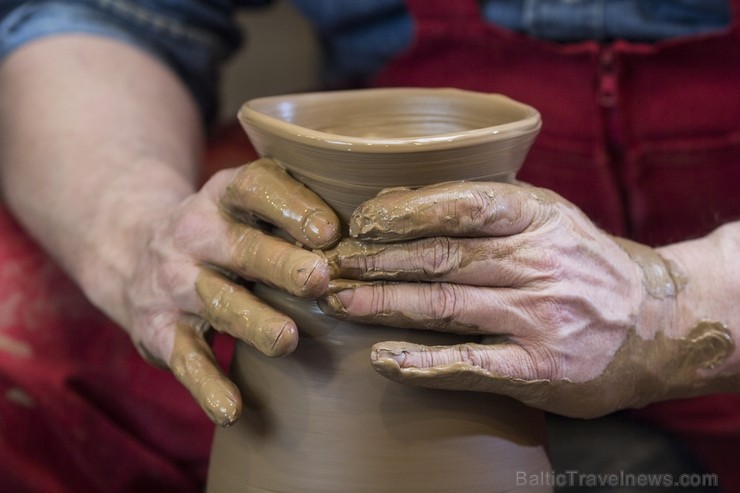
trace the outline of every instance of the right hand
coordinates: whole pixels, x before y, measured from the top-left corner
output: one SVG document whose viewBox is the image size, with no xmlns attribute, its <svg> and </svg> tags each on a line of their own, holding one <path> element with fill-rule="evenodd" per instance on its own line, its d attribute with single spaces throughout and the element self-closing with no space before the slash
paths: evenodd
<svg viewBox="0 0 740 493">
<path fill-rule="evenodd" d="M 138 350 L 148 361 L 170 368 L 215 423 L 224 426 L 232 424 L 241 413 L 241 399 L 238 390 L 219 367 L 203 335 L 210 327 L 244 341 L 268 356 L 278 357 L 291 353 L 297 345 L 298 335 L 295 323 L 288 317 L 265 304 L 251 294 L 241 280 L 263 282 L 303 298 L 316 298 L 328 288 L 329 270 L 325 258 L 301 247 L 323 249 L 336 242 L 340 237 L 339 221 L 335 213 L 316 195 L 291 177 L 271 160 L 261 159 L 240 168 L 221 171 L 212 177 L 201 190 L 187 198 L 159 221 L 148 226 L 149 235 L 141 240 L 142 254 L 126 288 L 127 328 Z M 258 225 L 265 220 L 294 238 L 298 245 L 265 233 Z"/>
</svg>

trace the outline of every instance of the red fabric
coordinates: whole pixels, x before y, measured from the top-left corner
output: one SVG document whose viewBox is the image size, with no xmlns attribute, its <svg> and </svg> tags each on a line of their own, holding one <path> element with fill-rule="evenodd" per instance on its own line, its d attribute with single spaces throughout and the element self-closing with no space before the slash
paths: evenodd
<svg viewBox="0 0 740 493">
<path fill-rule="evenodd" d="M 487 25 L 481 20 L 475 0 L 409 0 L 416 19 L 417 45 L 377 80 L 381 85 L 447 86 L 501 92 L 536 106 L 543 113 L 544 128 L 519 178 L 557 190 L 583 208 L 604 227 L 654 244 L 705 233 L 717 223 L 740 215 L 740 201 L 735 190 L 740 166 L 738 121 L 740 98 L 734 96 L 740 75 L 737 25 L 729 33 L 649 46 L 618 43 L 606 48 L 590 43 L 562 46 L 530 39 Z M 139 358 L 125 333 L 90 306 L 66 277 L 0 207 L 0 493 L 139 492 L 200 492 L 206 468 L 212 427 L 169 373 L 152 368 Z M 740 397 L 716 396 L 651 406 L 639 415 L 688 439 L 728 491 L 738 491 L 740 473 L 732 461 L 740 443 Z M 206 176 L 220 168 L 242 164 L 254 155 L 239 128 L 215 136 L 208 157 Z"/>
<path fill-rule="evenodd" d="M 0 209 L 0 394 L 0 491 L 9 493 L 134 492 L 201 492 L 206 470 L 212 426 L 170 374 L 146 364 L 136 352 L 125 333 L 93 308 L 65 275 L 19 228 L 4 209 Z"/>
<path fill-rule="evenodd" d="M 481 17 L 477 0 L 406 0 L 415 22 L 415 42 L 409 51 L 391 64 L 375 81 L 379 86 L 447 86 L 505 94 L 535 106 L 543 115 L 543 128 L 518 178 L 557 191 L 576 204 L 606 230 L 650 244 L 663 244 L 706 234 L 721 223 L 740 218 L 740 96 L 740 0 L 732 0 L 734 16 L 732 28 L 719 33 L 647 44 L 616 42 L 602 45 L 592 42 L 563 45 L 532 39 L 489 24 Z M 724 395 L 658 404 L 633 414 L 686 438 L 710 471 L 719 473 L 721 487 L 728 492 L 740 492 L 740 470 L 736 466 L 740 440 L 740 395 Z"/>
<path fill-rule="evenodd" d="M 73 283 L 14 221 L 6 209 L 0 205 L 0 493 L 195 493 L 203 490 L 214 427 L 169 372 L 155 368 L 144 362 L 133 347 L 126 333 L 91 306 Z M 234 125 L 214 135 L 206 157 L 205 177 L 220 169 L 238 165 L 253 159 L 255 154 L 242 130 Z M 231 353 L 231 339 L 217 336 L 215 346 L 220 362 L 226 363 Z"/>
</svg>

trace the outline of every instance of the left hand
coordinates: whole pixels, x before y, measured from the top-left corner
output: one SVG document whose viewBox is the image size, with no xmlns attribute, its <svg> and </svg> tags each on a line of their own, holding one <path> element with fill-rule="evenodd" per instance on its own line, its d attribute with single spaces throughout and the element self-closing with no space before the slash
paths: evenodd
<svg viewBox="0 0 740 493">
<path fill-rule="evenodd" d="M 458 183 L 442 184 L 417 190 L 391 189 L 360 206 L 350 222 L 350 238 L 326 254 L 336 277 L 365 280 L 370 282 L 337 282 L 333 293 L 324 300 L 322 308 L 335 316 L 371 323 L 489 336 L 481 342 L 436 348 L 401 342 L 381 342 L 372 349 L 372 362 L 377 371 L 394 380 L 430 387 L 489 391 L 509 395 L 535 407 L 570 416 L 593 417 L 623 408 L 640 406 L 686 391 L 688 375 L 704 364 L 696 355 L 691 337 L 674 329 L 675 295 L 681 287 L 680 274 L 653 249 L 610 236 L 594 225 L 580 210 L 553 192 L 535 187 L 496 183 Z"/>
</svg>

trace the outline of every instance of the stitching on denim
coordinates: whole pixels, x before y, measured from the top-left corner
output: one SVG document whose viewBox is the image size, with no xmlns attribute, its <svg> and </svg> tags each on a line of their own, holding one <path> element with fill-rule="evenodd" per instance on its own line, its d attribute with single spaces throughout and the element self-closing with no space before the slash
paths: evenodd
<svg viewBox="0 0 740 493">
<path fill-rule="evenodd" d="M 138 22 L 148 25 L 156 31 L 163 32 L 184 38 L 188 38 L 196 42 L 205 43 L 212 45 L 219 45 L 215 37 L 202 30 L 192 27 L 188 27 L 184 24 L 172 20 L 163 15 L 151 11 L 143 7 L 135 5 L 128 1 L 124 0 L 96 0 L 101 8 L 108 9 L 129 17 Z"/>
</svg>

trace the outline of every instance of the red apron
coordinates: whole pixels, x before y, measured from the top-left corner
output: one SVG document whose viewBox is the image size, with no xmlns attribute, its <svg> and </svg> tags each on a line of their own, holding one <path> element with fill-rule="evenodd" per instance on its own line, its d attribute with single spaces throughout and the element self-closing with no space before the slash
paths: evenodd
<svg viewBox="0 0 740 493">
<path fill-rule="evenodd" d="M 91 306 L 76 287 L 13 221 L 5 209 L 0 206 L 0 493 L 132 493 L 194 493 L 202 491 L 213 427 L 169 373 L 150 366 L 137 354 L 125 333 Z"/>
<path fill-rule="evenodd" d="M 740 0 L 732 0 L 733 24 L 723 32 L 645 44 L 623 42 L 560 44 L 537 40 L 495 26 L 482 19 L 477 0 L 406 0 L 415 24 L 415 42 L 409 51 L 389 65 L 374 82 L 384 86 L 448 86 L 505 94 L 537 107 L 543 118 L 542 130 L 518 178 L 534 184 L 554 189 L 583 209 L 601 228 L 654 246 L 706 234 L 720 224 L 740 217 Z M 710 470 L 719 474 L 721 486 L 727 491 L 740 491 L 740 471 L 735 464 L 740 443 L 740 395 L 728 395 L 664 403 L 650 407 L 635 414 L 686 438 Z"/>
</svg>

